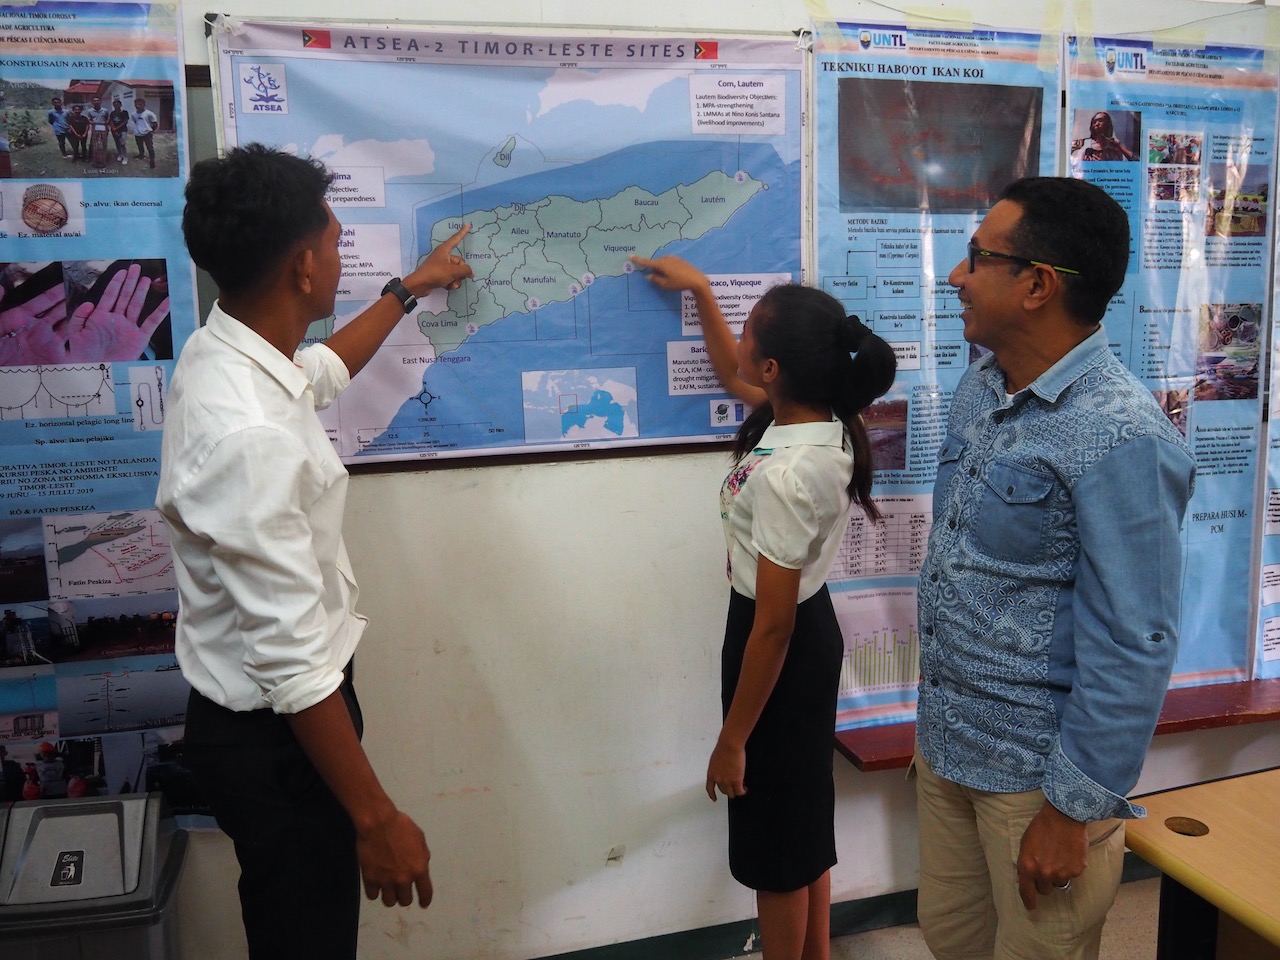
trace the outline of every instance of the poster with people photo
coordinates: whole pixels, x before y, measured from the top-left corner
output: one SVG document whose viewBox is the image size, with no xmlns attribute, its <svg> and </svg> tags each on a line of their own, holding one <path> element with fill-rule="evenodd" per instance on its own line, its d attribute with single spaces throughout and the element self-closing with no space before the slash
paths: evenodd
<svg viewBox="0 0 1280 960">
<path fill-rule="evenodd" d="M 1267 201 L 1276 144 L 1277 78 L 1263 50 L 1243 47 L 1179 45 L 1176 49 L 1152 40 L 1068 37 L 1065 99 L 1074 123 L 1068 161 L 1072 174 L 1103 187 L 1129 213 L 1132 254 L 1125 282 L 1103 321 L 1110 344 L 1122 361 L 1145 383 L 1192 448 L 1197 464 L 1196 487 L 1185 521 L 1182 635 L 1172 685 L 1183 686 L 1247 678 L 1254 652 L 1241 638 L 1253 633 L 1249 591 L 1236 588 L 1250 577 L 1262 411 L 1262 346 L 1269 319 L 1266 279 L 1270 209 Z"/>
<path fill-rule="evenodd" d="M 19 793 L 45 799 L 147 789 L 149 767 L 168 764 L 164 781 L 175 783 L 173 747 L 139 743 L 166 729 L 168 744 L 180 743 L 186 691 L 172 654 L 177 598 L 163 525 L 153 509 L 168 379 L 183 343 L 197 325 L 194 274 L 181 237 L 182 189 L 188 165 L 180 10 L 175 4 L 97 2 L 77 4 L 71 17 L 63 5 L 41 2 L 0 5 L 0 46 L 7 67 L 0 81 L 0 472 L 7 494 L 0 509 L 0 747 L 6 752 L 2 790 L 13 790 L 12 764 L 18 764 Z M 38 26 L 41 44 L 24 43 Z"/>
</svg>

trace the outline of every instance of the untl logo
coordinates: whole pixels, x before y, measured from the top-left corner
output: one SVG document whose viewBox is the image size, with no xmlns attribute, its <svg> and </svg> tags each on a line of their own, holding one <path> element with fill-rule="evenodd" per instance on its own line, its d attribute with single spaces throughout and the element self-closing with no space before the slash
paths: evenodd
<svg viewBox="0 0 1280 960">
<path fill-rule="evenodd" d="M 905 50 L 907 46 L 905 34 L 899 31 L 873 30 L 863 29 L 859 35 L 859 44 L 863 49 L 876 48 L 893 48 Z"/>
<path fill-rule="evenodd" d="M 1146 75 L 1147 67 L 1145 56 L 1147 51 L 1140 49 L 1134 49 L 1107 47 L 1105 53 L 1106 70 L 1108 74 L 1135 74 Z"/>
</svg>

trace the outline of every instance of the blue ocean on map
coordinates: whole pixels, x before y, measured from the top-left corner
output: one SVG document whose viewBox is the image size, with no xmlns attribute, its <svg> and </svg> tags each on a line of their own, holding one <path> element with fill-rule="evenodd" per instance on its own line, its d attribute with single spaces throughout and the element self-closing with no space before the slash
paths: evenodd
<svg viewBox="0 0 1280 960">
<path fill-rule="evenodd" d="M 593 369 L 634 367 L 640 435 L 651 440 L 714 434 L 709 413 L 710 394 L 670 397 L 667 379 L 667 342 L 687 339 L 681 328 L 680 295 L 657 290 L 638 272 L 599 277 L 570 301 L 553 303 L 488 324 L 458 347 L 425 369 L 422 394 L 407 398 L 385 433 L 365 446 L 361 455 L 383 455 L 409 442 L 415 449 L 506 448 L 546 442 L 548 438 L 525 438 L 522 374 L 528 371 L 577 371 L 588 375 Z M 434 202 L 415 211 L 415 234 L 424 245 L 437 221 L 463 218 L 467 213 L 563 195 L 577 201 L 604 199 L 633 186 L 657 195 L 720 170 L 731 176 L 742 172 L 766 185 L 719 227 L 693 240 L 679 240 L 657 250 L 637 250 L 642 255 L 679 255 L 709 274 L 775 273 L 800 278 L 799 205 L 801 174 L 799 162 L 785 163 L 771 145 L 730 140 L 648 142 L 583 163 L 555 166 Z M 382 441 L 387 432 L 396 434 L 395 442 Z"/>
</svg>

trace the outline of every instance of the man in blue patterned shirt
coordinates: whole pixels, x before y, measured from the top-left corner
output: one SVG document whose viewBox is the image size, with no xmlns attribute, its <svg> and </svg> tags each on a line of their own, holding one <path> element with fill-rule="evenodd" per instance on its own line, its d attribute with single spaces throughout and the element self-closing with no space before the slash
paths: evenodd
<svg viewBox="0 0 1280 960">
<path fill-rule="evenodd" d="M 959 293 L 965 338 L 992 351 L 969 368 L 955 393 L 934 489 L 934 523 L 919 586 L 921 656 L 916 761 L 921 857 L 919 919 L 929 946 L 937 958 L 1096 958 L 1103 921 L 1118 888 L 1123 857 L 1123 819 L 1144 814 L 1123 796 L 1137 780 L 1175 660 L 1180 610 L 1181 524 L 1194 482 L 1195 464 L 1183 440 L 1146 388 L 1113 355 L 1099 321 L 1124 278 L 1129 252 L 1128 216 L 1103 190 L 1081 180 L 1031 177 L 1009 185 L 972 236 L 966 257 L 947 278 Z"/>
</svg>

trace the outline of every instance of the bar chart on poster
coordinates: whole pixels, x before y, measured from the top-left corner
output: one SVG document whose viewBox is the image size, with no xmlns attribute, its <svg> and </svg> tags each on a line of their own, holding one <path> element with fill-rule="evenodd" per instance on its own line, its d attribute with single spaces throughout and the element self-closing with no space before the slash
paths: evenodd
<svg viewBox="0 0 1280 960">
<path fill-rule="evenodd" d="M 904 587 L 834 592 L 832 596 L 845 640 L 845 652 L 842 664 L 839 692 L 841 698 L 851 697 L 855 692 L 884 695 L 891 704 L 914 695 L 918 674 L 919 638 L 915 622 L 915 591 Z"/>
</svg>

